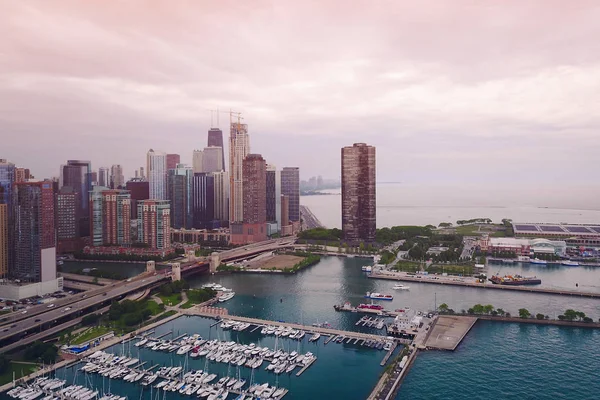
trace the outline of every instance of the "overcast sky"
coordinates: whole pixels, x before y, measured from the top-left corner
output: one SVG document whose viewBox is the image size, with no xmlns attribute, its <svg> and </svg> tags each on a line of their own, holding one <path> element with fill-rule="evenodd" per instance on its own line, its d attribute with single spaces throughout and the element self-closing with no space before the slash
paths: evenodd
<svg viewBox="0 0 600 400">
<path fill-rule="evenodd" d="M 120 163 L 129 177 L 135 168 L 144 165 L 148 148 L 182 154 L 182 161 L 191 163 L 192 149 L 205 147 L 213 108 L 240 110 L 249 129 L 252 150 L 278 166 L 300 166 L 303 179 L 316 175 L 339 177 L 340 148 L 361 140 L 377 147 L 378 181 L 428 182 L 537 181 L 600 181 L 600 2 L 594 1 L 346 1 L 48 1 L 0 0 L 0 157 L 32 169 L 37 177 L 58 176 L 59 165 L 68 159 L 90 159 L 94 168 Z M 221 113 L 220 126 L 228 140 L 228 116 Z"/>
</svg>

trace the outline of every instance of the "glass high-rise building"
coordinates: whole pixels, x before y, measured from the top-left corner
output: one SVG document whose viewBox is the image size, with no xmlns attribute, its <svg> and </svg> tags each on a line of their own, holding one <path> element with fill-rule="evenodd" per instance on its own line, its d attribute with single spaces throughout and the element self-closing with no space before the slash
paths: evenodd
<svg viewBox="0 0 600 400">
<path fill-rule="evenodd" d="M 91 224 L 92 238 L 92 244 L 95 246 L 121 246 L 126 247 L 131 244 L 131 197 L 129 192 L 125 190 L 109 189 L 99 187 L 95 187 L 91 194 L 92 212 Z"/>
<path fill-rule="evenodd" d="M 271 165 L 267 165 L 266 172 L 266 220 L 269 222 L 273 222 L 277 221 L 277 184 L 277 172 L 275 166 Z"/>
<path fill-rule="evenodd" d="M 9 265 L 12 265 L 14 254 L 13 235 L 9 234 L 13 228 L 12 187 L 15 180 L 15 165 L 4 159 L 0 159 L 0 205 L 4 205 L 0 211 L 0 274 L 3 278 L 9 271 Z"/>
<path fill-rule="evenodd" d="M 375 147 L 362 143 L 356 143 L 352 146 L 348 146 L 341 149 L 342 200 L 342 228 L 345 240 L 353 241 L 374 241 L 376 230 L 376 156 Z"/>
<path fill-rule="evenodd" d="M 156 152 L 152 149 L 150 149 L 147 154 L 147 173 L 149 185 L 149 193 L 150 199 L 158 199 L 163 200 L 167 199 L 166 181 L 167 171 L 167 165 L 166 154 L 162 152 Z"/>
<path fill-rule="evenodd" d="M 213 228 L 213 222 L 215 219 L 215 182 L 213 174 L 203 173 L 197 173 L 193 175 L 192 192 L 193 227 L 197 229 L 208 229 Z"/>
<path fill-rule="evenodd" d="M 82 236 L 89 236 L 89 202 L 90 200 L 89 193 L 92 189 L 92 177 L 91 162 L 83 160 L 68 160 L 66 165 L 61 166 L 60 184 L 60 188 L 67 186 L 73 188 L 73 190 L 79 194 L 77 209 L 77 217 L 79 225 L 79 234 Z"/>
<path fill-rule="evenodd" d="M 168 170 L 167 189 L 167 197 L 170 202 L 171 208 L 170 212 L 171 218 L 171 227 L 178 229 L 184 228 L 188 229 L 192 228 L 193 224 L 192 197 L 192 187 L 193 169 L 183 164 L 178 164 L 177 168 Z"/>
</svg>

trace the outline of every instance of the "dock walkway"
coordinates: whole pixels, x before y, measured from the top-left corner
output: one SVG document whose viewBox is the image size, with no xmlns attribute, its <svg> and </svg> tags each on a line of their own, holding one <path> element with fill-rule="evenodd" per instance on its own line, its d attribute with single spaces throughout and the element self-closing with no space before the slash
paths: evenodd
<svg viewBox="0 0 600 400">
<path fill-rule="evenodd" d="M 431 332 L 425 343 L 426 348 L 441 350 L 447 350 L 454 351 L 473 326 L 477 320 L 477 317 L 455 316 L 439 316 L 431 329 Z"/>
<path fill-rule="evenodd" d="M 416 282 L 431 284 L 447 285 L 454 286 L 469 287 L 481 289 L 490 289 L 531 293 L 559 295 L 592 298 L 600 298 L 600 293 L 578 291 L 563 289 L 555 289 L 538 287 L 524 286 L 512 286 L 482 283 L 455 281 L 450 277 L 435 277 L 439 279 L 432 279 L 427 276 L 423 276 L 423 278 L 419 278 L 401 273 L 392 273 L 385 274 L 371 273 L 368 277 L 372 279 L 379 279 L 399 281 Z"/>
</svg>

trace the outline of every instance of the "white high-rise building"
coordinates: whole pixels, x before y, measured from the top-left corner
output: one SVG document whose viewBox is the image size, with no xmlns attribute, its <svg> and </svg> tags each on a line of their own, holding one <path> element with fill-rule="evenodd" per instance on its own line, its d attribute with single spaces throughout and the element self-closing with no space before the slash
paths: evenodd
<svg viewBox="0 0 600 400">
<path fill-rule="evenodd" d="M 162 152 L 155 152 L 154 150 L 150 149 L 147 154 L 147 172 L 149 184 L 149 195 L 150 199 L 161 200 L 167 200 L 166 183 L 166 153 Z"/>
<path fill-rule="evenodd" d="M 214 219 L 220 221 L 229 221 L 229 175 L 225 170 L 211 173 L 214 179 Z"/>
<path fill-rule="evenodd" d="M 220 171 L 222 170 L 223 160 L 222 161 L 223 153 L 222 148 L 217 146 L 212 146 L 204 148 L 203 155 L 202 166 L 203 164 L 203 172 L 210 173 Z"/>
<path fill-rule="evenodd" d="M 238 122 L 231 122 L 230 131 L 230 185 L 229 189 L 230 193 L 230 211 L 229 216 L 230 222 L 243 222 L 243 161 L 250 152 L 250 148 L 247 124 L 242 124 Z"/>
<path fill-rule="evenodd" d="M 194 150 L 193 153 L 192 167 L 194 173 L 200 173 L 204 172 L 203 167 L 203 158 L 204 154 L 202 150 Z"/>
<path fill-rule="evenodd" d="M 125 183 L 123 171 L 122 166 L 118 164 L 114 164 L 116 165 L 112 165 L 111 169 L 110 182 L 110 187 L 114 189 L 120 188 L 121 187 L 125 185 Z"/>
</svg>

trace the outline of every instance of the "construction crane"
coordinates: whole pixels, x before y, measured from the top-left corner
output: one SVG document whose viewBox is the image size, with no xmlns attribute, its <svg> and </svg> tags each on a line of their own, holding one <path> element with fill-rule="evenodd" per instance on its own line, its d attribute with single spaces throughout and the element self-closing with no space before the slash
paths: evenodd
<svg viewBox="0 0 600 400">
<path fill-rule="evenodd" d="M 237 123 L 240 124 L 243 117 L 241 117 L 241 112 L 236 112 L 230 109 L 229 111 L 224 111 L 220 110 L 217 108 L 216 110 L 210 109 L 211 115 L 211 126 L 214 126 L 214 113 L 218 114 L 217 115 L 217 128 L 219 125 L 219 115 L 220 113 L 229 114 L 230 118 L 230 123 L 234 123 L 234 117 L 237 117 Z"/>
</svg>

